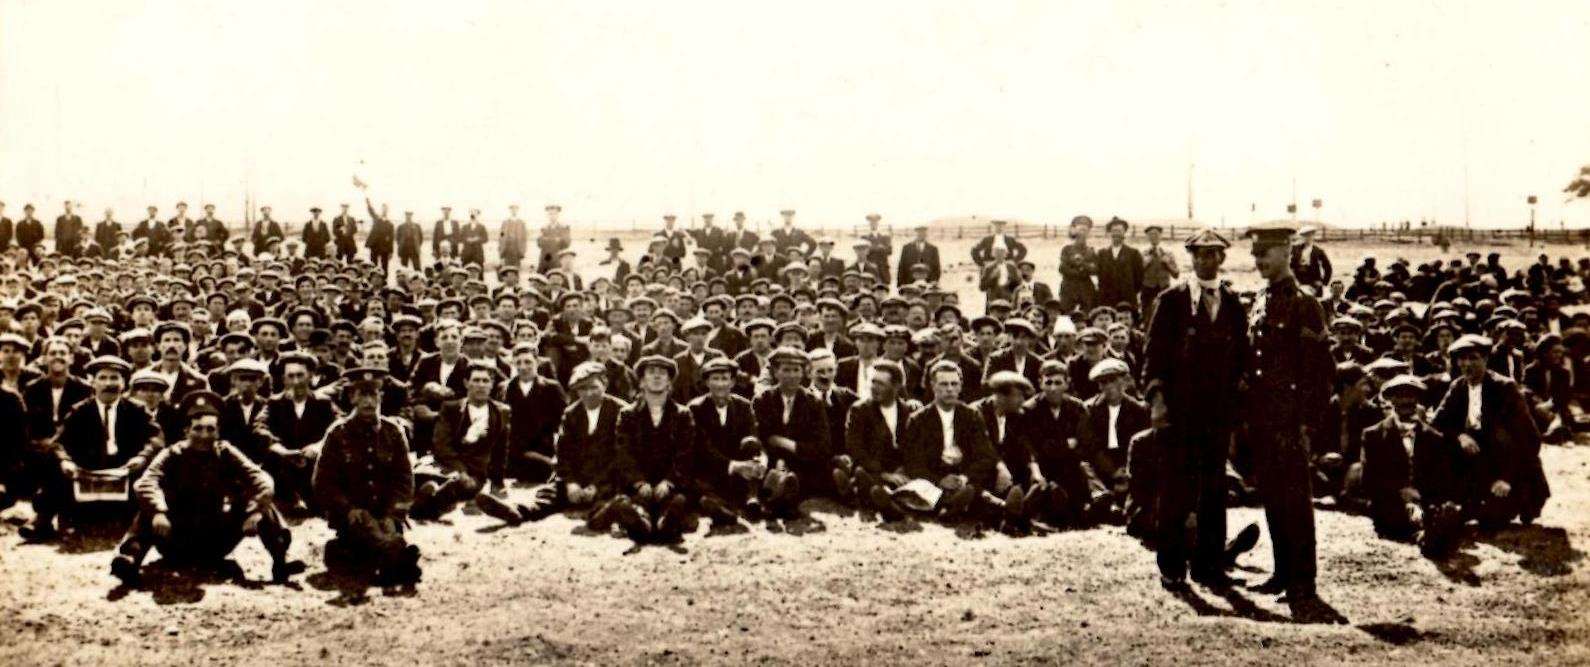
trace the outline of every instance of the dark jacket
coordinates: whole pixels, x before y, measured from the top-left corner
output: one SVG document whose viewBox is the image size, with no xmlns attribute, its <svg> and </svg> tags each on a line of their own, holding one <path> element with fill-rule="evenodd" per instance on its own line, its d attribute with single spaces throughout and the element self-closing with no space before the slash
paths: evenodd
<svg viewBox="0 0 1590 667">
<path fill-rule="evenodd" d="M 610 395 L 605 397 L 599 409 L 598 422 L 594 431 L 589 428 L 588 414 L 584 406 L 577 401 L 567 407 L 562 413 L 556 440 L 557 463 L 556 471 L 561 481 L 604 487 L 613 486 L 617 481 L 614 477 L 614 463 L 620 413 L 629 404 Z"/>
<path fill-rule="evenodd" d="M 1181 282 L 1168 288 L 1158 295 L 1150 322 L 1143 363 L 1143 387 L 1156 386 L 1164 388 L 1172 424 L 1212 425 L 1228 430 L 1238 417 L 1233 396 L 1245 370 L 1249 346 L 1247 315 L 1238 295 L 1223 283 L 1219 289 L 1219 306 L 1214 320 L 1210 320 L 1205 311 L 1193 314 L 1193 293 L 1189 283 Z"/>
<path fill-rule="evenodd" d="M 318 397 L 311 393 L 306 401 L 303 416 L 297 416 L 293 400 L 283 393 L 269 400 L 262 419 L 277 442 L 290 450 L 300 450 L 321 441 L 330 427 L 339 417 L 338 410 L 330 400 Z"/>
<path fill-rule="evenodd" d="M 991 260 L 993 256 L 992 250 L 996 234 L 991 234 L 980 239 L 971 252 L 971 256 L 974 262 L 980 266 Z M 1027 256 L 1028 249 L 1016 236 L 1006 233 L 1004 237 L 1004 243 L 1008 251 L 1006 258 L 1013 262 L 1019 262 Z"/>
<path fill-rule="evenodd" d="M 941 268 L 938 248 L 930 242 L 913 240 L 902 247 L 899 263 L 897 268 L 898 284 L 905 285 L 912 282 L 912 267 L 918 263 L 925 264 L 928 268 L 928 281 L 936 283 L 940 280 Z"/>
<path fill-rule="evenodd" d="M 1025 417 L 1020 409 L 1005 416 L 1005 426 L 1002 436 L 998 424 L 999 417 L 993 396 L 982 398 L 972 405 L 982 417 L 992 445 L 1014 480 L 1018 483 L 1025 483 L 1028 477 L 1029 465 L 1032 460 L 1030 448 L 1026 441 L 1027 431 L 1024 427 Z"/>
<path fill-rule="evenodd" d="M 125 465 L 136 456 L 150 456 L 163 442 L 159 427 L 145 410 L 125 399 L 119 400 L 116 404 L 114 439 L 118 449 L 114 454 L 107 451 L 107 426 L 102 417 L 98 400 L 92 399 L 80 402 L 62 423 L 56 454 L 62 460 L 69 459 L 81 468 L 91 470 L 114 468 Z"/>
<path fill-rule="evenodd" d="M 870 398 L 857 401 L 851 407 L 845 427 L 844 453 L 850 456 L 855 466 L 874 475 L 901 471 L 904 464 L 903 456 L 906 428 L 911 415 L 921 408 L 921 404 L 913 400 L 901 398 L 891 408 L 895 414 L 895 430 L 891 433 L 884 419 L 882 408 L 876 400 Z"/>
<path fill-rule="evenodd" d="M 550 458 L 555 455 L 557 447 L 555 439 L 568 402 L 560 386 L 554 381 L 538 375 L 531 387 L 529 393 L 525 392 L 517 378 L 508 379 L 503 393 L 509 416 L 509 453 L 511 457 L 517 458 L 530 451 Z"/>
<path fill-rule="evenodd" d="M 1291 264 L 1292 270 L 1299 283 L 1319 288 L 1330 283 L 1333 270 L 1329 259 L 1324 250 L 1317 245 L 1309 244 L 1307 256 L 1304 256 L 1304 246 L 1293 246 L 1291 253 Z"/>
<path fill-rule="evenodd" d="M 1442 434 L 1427 424 L 1417 423 L 1414 427 L 1414 442 L 1411 454 L 1404 445 L 1396 420 L 1389 415 L 1380 422 L 1363 430 L 1363 490 L 1372 506 L 1371 515 L 1378 515 L 1390 508 L 1401 509 L 1403 502 L 1402 492 L 1407 488 L 1417 492 L 1419 502 L 1427 506 L 1449 501 L 1462 501 L 1462 488 L 1453 451 Z"/>
<path fill-rule="evenodd" d="M 59 427 L 78 403 L 91 397 L 93 390 L 89 385 L 75 378 L 69 377 L 65 381 L 60 401 L 53 403 L 51 385 L 47 376 L 40 376 L 22 388 L 22 398 L 27 409 L 29 422 L 28 430 L 33 438 L 42 440 L 55 436 Z"/>
<path fill-rule="evenodd" d="M 506 406 L 488 398 L 485 404 L 487 412 L 487 432 L 473 443 L 464 441 L 470 425 L 467 407 L 468 399 L 457 399 L 444 405 L 437 420 L 433 436 L 433 449 L 436 463 L 445 470 L 464 472 L 479 482 L 490 481 L 500 485 L 505 477 L 509 431 L 509 420 Z"/>
<path fill-rule="evenodd" d="M 1130 442 L 1133 436 L 1150 426 L 1149 409 L 1140 401 L 1130 396 L 1123 397 L 1115 425 L 1116 449 L 1110 449 L 1109 407 L 1101 393 L 1086 403 L 1087 414 L 1080 440 L 1080 451 L 1092 464 L 1097 472 L 1107 478 L 1114 475 L 1125 462 Z"/>
<path fill-rule="evenodd" d="M 958 403 L 954 408 L 954 440 L 962 453 L 961 461 L 955 465 L 946 464 L 943 460 L 944 443 L 943 424 L 937 407 L 931 403 L 917 410 L 908 420 L 903 455 L 904 471 L 907 476 L 937 482 L 949 474 L 964 474 L 971 483 L 983 489 L 991 489 L 995 480 L 999 457 L 990 440 L 983 418 L 977 410 L 963 403 Z"/>
<path fill-rule="evenodd" d="M 809 390 L 804 389 L 796 393 L 788 422 L 784 418 L 783 393 L 775 387 L 761 393 L 752 401 L 758 428 L 758 438 L 768 451 L 771 465 L 784 461 L 797 470 L 805 469 L 809 471 L 826 465 L 830 458 L 832 450 L 827 408 L 822 400 Z M 793 459 L 770 448 L 769 441 L 773 436 L 784 436 L 798 443 Z"/>
<path fill-rule="evenodd" d="M 1138 296 L 1143 284 L 1143 263 L 1141 254 L 1137 249 L 1123 244 L 1117 258 L 1111 246 L 1106 246 L 1097 250 L 1095 254 L 1098 287 L 1097 304 L 1113 306 L 1121 302 L 1138 303 Z"/>
<path fill-rule="evenodd" d="M 164 512 L 179 529 L 224 529 L 231 517 L 237 516 L 239 508 L 246 514 L 254 511 L 270 501 L 274 484 L 266 471 L 231 444 L 221 441 L 215 443 L 213 451 L 199 451 L 184 440 L 155 454 L 149 466 L 134 484 L 133 490 L 140 512 L 148 517 Z"/>
<path fill-rule="evenodd" d="M 666 480 L 675 485 L 680 485 L 688 478 L 691 450 L 695 437 L 695 428 L 688 408 L 668 400 L 663 405 L 661 423 L 653 423 L 648 405 L 642 399 L 620 411 L 614 461 L 617 477 L 627 490 L 644 483 L 653 484 Z"/>
<path fill-rule="evenodd" d="M 727 402 L 726 421 L 720 422 L 717 407 L 710 396 L 701 396 L 690 402 L 688 406 L 695 429 L 696 439 L 687 469 L 689 482 L 698 492 L 725 492 L 733 480 L 728 470 L 729 462 L 750 459 L 750 455 L 741 445 L 745 438 L 755 438 L 757 434 L 757 421 L 750 400 L 732 394 Z"/>
<path fill-rule="evenodd" d="M 344 528 L 348 511 L 355 508 L 367 510 L 377 519 L 403 517 L 413 501 L 413 475 L 407 443 L 401 426 L 389 417 L 378 417 L 368 420 L 356 416 L 336 423 L 326 437 L 326 443 L 313 471 L 312 484 L 316 503 L 333 529 Z"/>
</svg>

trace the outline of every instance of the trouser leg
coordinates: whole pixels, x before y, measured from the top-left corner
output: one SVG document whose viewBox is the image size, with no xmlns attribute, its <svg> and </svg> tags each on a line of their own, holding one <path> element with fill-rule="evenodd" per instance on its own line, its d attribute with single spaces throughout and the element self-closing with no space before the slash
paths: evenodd
<svg viewBox="0 0 1590 667">
<path fill-rule="evenodd" d="M 1226 466 L 1226 440 L 1220 432 L 1205 434 L 1202 441 L 1196 443 L 1200 457 L 1196 465 L 1197 475 L 1196 521 L 1197 525 L 1192 562 L 1195 571 L 1206 573 L 1222 572 L 1226 569 L 1225 554 L 1227 527 L 1226 507 L 1227 495 L 1225 470 Z"/>
<path fill-rule="evenodd" d="M 1257 472 L 1267 523 L 1271 532 L 1275 575 L 1278 582 L 1284 583 L 1289 592 L 1312 594 L 1315 588 L 1315 541 L 1310 474 L 1306 455 L 1295 440 L 1271 437 L 1261 448 L 1263 463 Z"/>
</svg>

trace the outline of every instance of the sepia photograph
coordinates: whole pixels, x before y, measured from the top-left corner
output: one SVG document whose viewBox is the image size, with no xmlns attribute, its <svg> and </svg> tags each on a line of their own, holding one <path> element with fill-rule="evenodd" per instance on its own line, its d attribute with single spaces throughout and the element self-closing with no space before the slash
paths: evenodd
<svg viewBox="0 0 1590 667">
<path fill-rule="evenodd" d="M 1590 14 L 1577 2 L 1264 1 L 723 2 L 0 0 L 0 665 L 982 665 L 1590 665 L 1590 59 Z"/>
</svg>

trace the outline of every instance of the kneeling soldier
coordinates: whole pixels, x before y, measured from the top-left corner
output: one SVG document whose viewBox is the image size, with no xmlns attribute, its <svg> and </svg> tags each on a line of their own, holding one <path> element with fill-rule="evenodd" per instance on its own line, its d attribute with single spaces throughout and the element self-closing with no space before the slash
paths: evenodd
<svg viewBox="0 0 1590 667">
<path fill-rule="evenodd" d="M 716 525 L 731 525 L 738 522 L 738 511 L 754 499 L 766 471 L 757 437 L 757 423 L 750 401 L 733 393 L 739 366 L 725 356 L 707 360 L 701 371 L 708 393 L 691 401 L 689 407 L 696 430 L 696 439 L 691 458 L 689 472 L 692 489 L 697 495 L 700 508 Z"/>
<path fill-rule="evenodd" d="M 687 476 L 690 452 L 695 436 L 690 412 L 669 397 L 677 370 L 674 360 L 658 355 L 649 355 L 638 362 L 642 399 L 620 411 L 615 464 L 620 479 L 630 493 L 629 497 L 619 496 L 601 514 L 609 512 L 636 542 L 652 541 L 665 542 L 676 541 L 687 531 L 688 501 L 680 492 L 680 484 Z"/>
<path fill-rule="evenodd" d="M 419 472 L 420 476 L 433 478 L 419 486 L 410 515 L 417 519 L 437 519 L 461 502 L 472 500 L 482 512 L 513 526 L 536 517 L 535 512 L 524 504 L 510 505 L 487 491 L 488 479 L 492 489 L 505 489 L 509 420 L 506 407 L 491 398 L 497 375 L 497 369 L 489 363 L 475 362 L 469 366 L 466 382 L 466 398 L 445 403 L 435 422 L 433 446 L 435 470 Z"/>
<path fill-rule="evenodd" d="M 271 556 L 273 581 L 284 582 L 292 573 L 286 555 L 292 536 L 271 500 L 273 486 L 268 474 L 230 443 L 218 439 L 220 396 L 208 391 L 194 391 L 184 398 L 184 412 L 188 419 L 186 439 L 158 452 L 134 487 L 138 511 L 111 564 L 111 573 L 128 585 L 136 585 L 142 561 L 151 547 L 157 547 L 168 562 L 207 566 L 225 559 L 245 536 L 257 535 Z"/>
<path fill-rule="evenodd" d="M 351 416 L 331 426 L 314 469 L 312 483 L 315 499 L 337 537 L 326 545 L 327 566 L 342 568 L 364 565 L 381 585 L 411 584 L 420 580 L 419 549 L 403 539 L 404 521 L 412 502 L 414 486 L 407 442 L 401 425 L 392 418 L 380 415 L 381 393 L 386 370 L 365 367 L 343 373 L 355 408 Z"/>
</svg>

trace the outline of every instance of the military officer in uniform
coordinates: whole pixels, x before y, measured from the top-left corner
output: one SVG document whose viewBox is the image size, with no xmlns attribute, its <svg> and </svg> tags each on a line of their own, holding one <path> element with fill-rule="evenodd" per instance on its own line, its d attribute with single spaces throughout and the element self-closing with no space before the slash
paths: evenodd
<svg viewBox="0 0 1590 667">
<path fill-rule="evenodd" d="M 1298 287 L 1290 265 L 1290 245 L 1295 229 L 1286 221 L 1252 228 L 1248 231 L 1257 268 L 1268 284 L 1256 296 L 1249 317 L 1251 344 L 1246 366 L 1249 437 L 1253 452 L 1255 473 L 1271 538 L 1274 562 L 1272 579 L 1253 587 L 1260 592 L 1283 593 L 1299 619 L 1313 620 L 1336 616 L 1319 598 L 1316 591 L 1315 531 L 1310 483 L 1310 439 L 1317 430 L 1320 417 L 1327 414 L 1334 373 L 1324 312 L 1316 299 Z"/>
<path fill-rule="evenodd" d="M 1228 444 L 1237 417 L 1230 397 L 1236 395 L 1248 354 L 1249 340 L 1243 305 L 1220 273 L 1230 243 L 1212 230 L 1203 230 L 1188 238 L 1184 245 L 1192 257 L 1194 275 L 1162 291 L 1154 302 L 1145 352 L 1144 379 L 1150 394 L 1157 391 L 1167 410 L 1168 421 L 1160 477 L 1165 483 L 1158 496 L 1159 536 L 1155 539 L 1162 582 L 1168 587 L 1183 585 L 1188 560 L 1183 532 L 1188 516 L 1196 513 L 1198 530 L 1191 560 L 1194 580 L 1213 587 L 1229 586 L 1222 556 L 1226 533 L 1225 474 Z"/>
<path fill-rule="evenodd" d="M 400 421 L 379 414 L 385 369 L 361 368 L 347 371 L 342 375 L 355 406 L 352 415 L 334 425 L 326 436 L 322 451 L 314 470 L 312 485 L 317 503 L 337 537 L 325 546 L 328 565 L 341 568 L 366 567 L 378 583 L 385 585 L 411 584 L 420 580 L 419 548 L 408 544 L 403 535 L 404 521 L 413 499 L 414 483 L 406 439 Z"/>
</svg>

